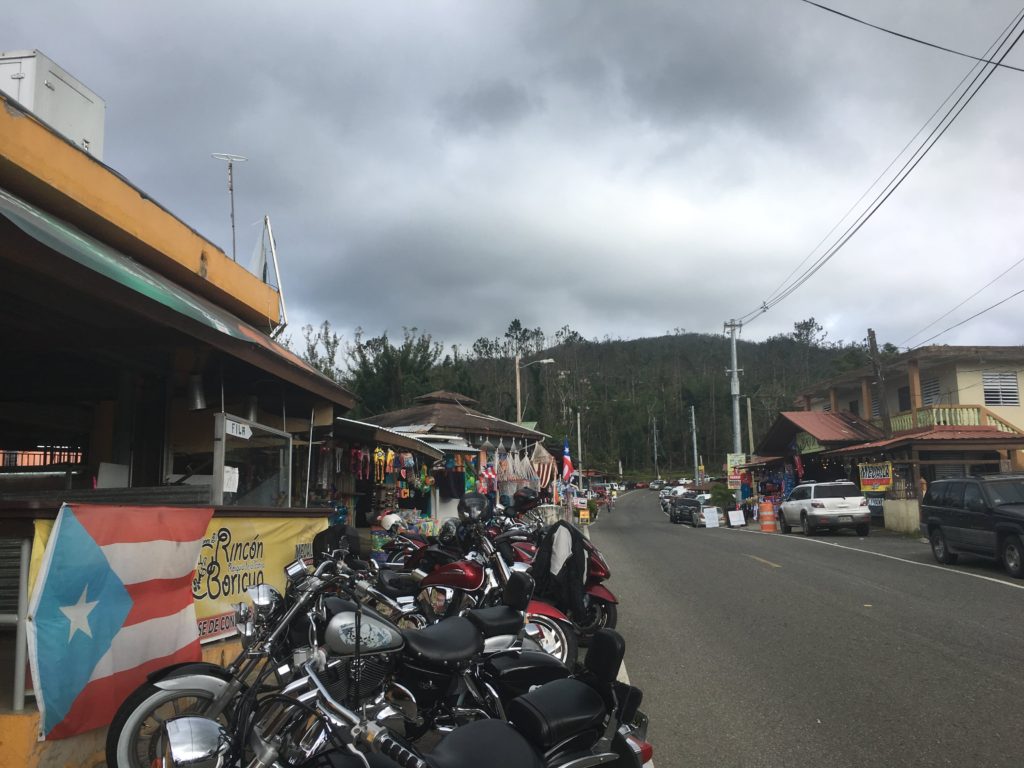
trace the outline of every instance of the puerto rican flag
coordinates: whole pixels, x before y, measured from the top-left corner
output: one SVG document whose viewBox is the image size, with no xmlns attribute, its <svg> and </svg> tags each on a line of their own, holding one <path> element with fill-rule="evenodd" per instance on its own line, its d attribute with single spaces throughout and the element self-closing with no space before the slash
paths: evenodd
<svg viewBox="0 0 1024 768">
<path fill-rule="evenodd" d="M 193 571 L 213 509 L 64 504 L 59 513 L 47 544 L 30 602 L 29 656 L 40 717 L 40 739 L 64 738 L 108 724 L 123 700 L 152 672 L 174 663 L 201 660 L 192 590 Z"/>
<path fill-rule="evenodd" d="M 563 452 L 562 481 L 566 484 L 570 483 L 574 470 L 567 438 L 565 438 Z"/>
</svg>

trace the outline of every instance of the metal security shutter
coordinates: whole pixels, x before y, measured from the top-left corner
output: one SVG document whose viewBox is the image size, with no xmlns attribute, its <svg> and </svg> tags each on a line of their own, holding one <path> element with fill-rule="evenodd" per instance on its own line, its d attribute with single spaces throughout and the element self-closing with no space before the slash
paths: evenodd
<svg viewBox="0 0 1024 768">
<path fill-rule="evenodd" d="M 17 610 L 20 567 L 21 539 L 0 539 L 0 613 L 14 614 Z"/>
<path fill-rule="evenodd" d="M 964 465 L 956 464 L 941 464 L 935 466 L 935 479 L 954 479 L 966 476 L 966 470 Z"/>
<path fill-rule="evenodd" d="M 1012 371 L 1004 372 L 983 372 L 982 376 L 983 380 L 984 402 L 985 406 L 1016 406 L 1020 405 L 1017 373 Z"/>
</svg>

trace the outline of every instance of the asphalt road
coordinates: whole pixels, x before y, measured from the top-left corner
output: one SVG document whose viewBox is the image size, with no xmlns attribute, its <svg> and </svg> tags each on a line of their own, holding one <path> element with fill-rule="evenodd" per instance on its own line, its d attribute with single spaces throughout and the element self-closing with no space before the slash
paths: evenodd
<svg viewBox="0 0 1024 768">
<path fill-rule="evenodd" d="M 589 534 L 610 562 L 612 577 L 608 585 L 620 600 L 618 627 L 627 640 L 626 664 L 631 682 L 643 688 L 657 768 L 935 766 L 1024 766 L 1024 582 L 1007 578 L 995 564 L 975 559 L 954 567 L 936 565 L 926 544 L 913 538 L 881 534 L 861 539 L 850 533 L 814 536 L 768 534 L 752 529 L 697 529 L 669 523 L 652 491 L 635 491 L 620 496 L 613 514 L 603 514 Z"/>
</svg>

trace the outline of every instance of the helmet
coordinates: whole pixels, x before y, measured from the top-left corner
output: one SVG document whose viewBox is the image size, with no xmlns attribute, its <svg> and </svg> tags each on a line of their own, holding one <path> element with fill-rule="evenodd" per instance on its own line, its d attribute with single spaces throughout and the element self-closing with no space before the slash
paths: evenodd
<svg viewBox="0 0 1024 768">
<path fill-rule="evenodd" d="M 441 525 L 438 530 L 437 537 L 438 541 L 443 545 L 449 546 L 455 544 L 458 538 L 458 522 L 457 518 L 447 518 Z"/>
<path fill-rule="evenodd" d="M 491 510 L 489 500 L 483 494 L 477 493 L 468 493 L 459 501 L 458 508 L 459 517 L 465 522 L 471 522 L 476 521 L 485 522 L 489 519 Z"/>
<path fill-rule="evenodd" d="M 541 501 L 538 491 L 529 486 L 526 486 L 516 491 L 513 497 L 514 508 L 516 512 L 523 512 L 533 508 L 539 505 Z"/>
<path fill-rule="evenodd" d="M 390 513 L 381 517 L 378 524 L 385 530 L 393 530 L 397 526 L 398 529 L 405 527 L 403 518 L 399 515 L 394 513 Z"/>
</svg>

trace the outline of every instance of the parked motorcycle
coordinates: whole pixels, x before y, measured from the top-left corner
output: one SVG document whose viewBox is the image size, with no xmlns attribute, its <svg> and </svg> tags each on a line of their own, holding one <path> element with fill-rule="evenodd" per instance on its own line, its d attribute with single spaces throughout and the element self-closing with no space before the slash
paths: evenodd
<svg viewBox="0 0 1024 768">
<path fill-rule="evenodd" d="M 314 659 L 338 678 L 334 681 L 361 705 L 390 706 L 389 725 L 399 733 L 416 736 L 430 729 L 447 730 L 474 719 L 501 716 L 504 702 L 521 692 L 505 679 L 529 687 L 569 675 L 569 670 L 547 653 L 514 650 L 482 656 L 486 638 L 519 636 L 525 629 L 524 611 L 532 591 L 532 579 L 519 573 L 509 579 L 503 604 L 441 621 L 422 630 L 402 630 L 349 598 L 355 591 L 352 571 L 327 559 L 310 575 L 301 560 L 287 567 L 290 602 L 265 585 L 250 591 L 254 607 L 236 605 L 236 620 L 245 650 L 228 669 L 209 664 L 192 664 L 171 668 L 153 676 L 121 705 L 107 734 L 107 758 L 109 766 L 151 766 L 160 753 L 160 724 L 170 716 L 198 713 L 231 729 L 286 692 L 303 663 Z M 346 668 L 353 650 L 338 652 L 340 640 L 325 643 L 326 636 L 345 635 L 357 654 L 365 633 L 381 648 L 361 658 L 358 671 Z"/>
<path fill-rule="evenodd" d="M 574 617 L 568 606 L 556 601 L 555 606 L 568 615 L 581 639 L 585 641 L 601 628 L 616 628 L 618 599 L 603 583 L 611 578 L 610 567 L 598 548 L 588 539 L 584 538 L 583 543 L 587 556 L 586 576 L 583 598 L 583 614 Z M 532 565 L 541 542 L 552 528 L 520 524 L 508 526 L 503 531 L 497 526 L 488 527 L 488 533 L 493 536 L 493 545 L 511 566 L 517 563 Z"/>
<path fill-rule="evenodd" d="M 302 667 L 306 676 L 229 727 L 206 718 L 186 717 L 168 721 L 164 728 L 165 768 L 192 766 L 282 765 L 342 768 L 369 765 L 365 757 L 371 754 L 374 767 L 439 768 L 486 765 L 496 768 L 584 768 L 600 765 L 622 768 L 639 768 L 652 757 L 653 749 L 646 741 L 646 719 L 638 710 L 642 692 L 615 680 L 625 649 L 623 638 L 610 629 L 596 634 L 580 676 L 549 682 L 509 701 L 506 719 L 477 720 L 452 730 L 432 752 L 424 754 L 388 729 L 389 708 L 370 710 L 351 679 L 365 667 L 364 654 L 379 655 L 394 650 L 395 638 L 374 624 L 360 625 L 357 612 L 354 626 L 347 617 L 334 617 L 326 632 L 327 647 L 334 659 L 350 659 L 341 678 L 347 685 L 339 686 L 338 670 L 309 661 Z"/>
<path fill-rule="evenodd" d="M 446 522 L 436 544 L 418 550 L 409 564 L 416 569 L 410 573 L 382 570 L 375 581 L 363 581 L 358 584 L 360 600 L 400 626 L 425 626 L 447 617 L 456 616 L 476 607 L 485 607 L 497 604 L 513 570 L 484 532 L 492 514 L 486 497 L 479 494 L 467 494 L 459 503 L 461 525 L 449 535 L 445 534 Z M 532 599 L 526 610 L 530 638 L 570 668 L 574 666 L 578 652 L 576 633 L 572 623 L 562 610 L 545 600 Z M 459 541 L 464 555 L 455 560 Z M 488 650 L 496 650 L 493 642 Z"/>
</svg>

